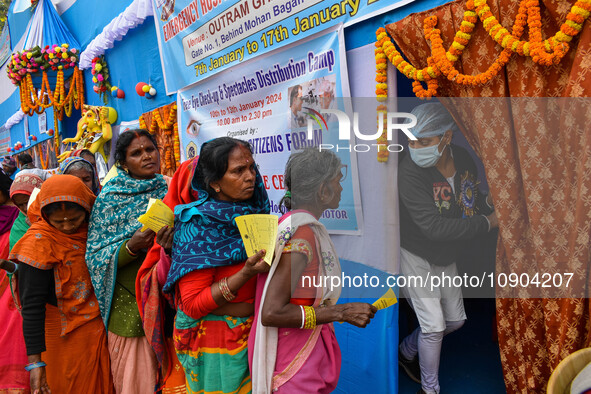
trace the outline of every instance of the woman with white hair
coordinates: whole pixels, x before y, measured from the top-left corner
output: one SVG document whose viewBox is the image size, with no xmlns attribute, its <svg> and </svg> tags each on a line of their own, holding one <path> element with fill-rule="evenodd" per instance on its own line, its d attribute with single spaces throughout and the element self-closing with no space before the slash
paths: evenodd
<svg viewBox="0 0 591 394">
<path fill-rule="evenodd" d="M 341 355 L 333 327 L 333 321 L 345 322 L 360 327 L 365 327 L 375 315 L 376 308 L 370 304 L 360 302 L 337 304 L 341 288 L 331 286 L 333 278 L 341 278 L 341 269 L 339 259 L 325 227 L 318 221 L 326 209 L 336 209 L 339 205 L 342 190 L 343 164 L 333 152 L 310 148 L 292 154 L 286 166 L 285 175 L 286 194 L 279 203 L 284 213 L 279 222 L 279 234 L 276 242 L 274 259 L 269 274 L 259 274 L 255 304 L 255 326 L 249 337 L 249 349 L 252 367 L 253 393 L 259 394 L 278 393 L 332 393 L 336 387 L 340 375 Z M 318 278 L 325 278 L 324 284 L 317 288 L 310 284 L 311 277 L 316 284 Z"/>
</svg>

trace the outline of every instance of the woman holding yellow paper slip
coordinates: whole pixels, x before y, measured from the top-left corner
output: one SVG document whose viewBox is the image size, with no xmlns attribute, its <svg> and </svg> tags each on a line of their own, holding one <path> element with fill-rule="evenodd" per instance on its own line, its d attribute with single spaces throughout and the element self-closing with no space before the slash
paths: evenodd
<svg viewBox="0 0 591 394">
<path fill-rule="evenodd" d="M 158 365 L 154 352 L 145 337 L 135 295 L 135 279 L 148 248 L 152 246 L 156 234 L 151 230 L 140 231 L 142 226 L 137 220 L 138 216 L 146 210 L 150 198 L 162 199 L 167 191 L 166 181 L 158 172 L 160 168 L 160 158 L 154 137 L 144 130 L 131 130 L 120 135 L 116 145 L 115 156 L 118 174 L 106 184 L 95 203 L 90 220 L 86 259 L 104 323 L 108 329 L 108 341 L 114 382 L 117 393 L 153 393 L 157 380 Z"/>
<path fill-rule="evenodd" d="M 330 393 L 335 389 L 339 377 L 341 357 L 332 322 L 342 321 L 364 328 L 377 311 L 376 307 L 365 303 L 351 303 L 336 305 L 341 288 L 330 287 L 330 280 L 324 282 L 324 287 L 317 288 L 305 285 L 303 278 L 342 276 L 338 257 L 325 227 L 318 221 L 325 209 L 336 209 L 339 205 L 342 188 L 340 182 L 343 177 L 341 162 L 335 154 L 329 151 L 319 151 L 315 147 L 291 155 L 285 170 L 286 195 L 279 204 L 290 211 L 280 219 L 274 259 L 266 281 L 260 274 L 257 284 L 256 311 L 256 325 L 251 334 L 249 346 L 253 352 L 252 364 L 253 392 L 263 394 L 276 393 Z"/>
<path fill-rule="evenodd" d="M 260 259 L 265 255 L 263 250 L 248 258 L 234 218 L 241 215 L 269 213 L 269 202 L 262 178 L 258 172 L 248 142 L 226 137 L 222 137 L 203 144 L 192 181 L 192 188 L 197 191 L 197 201 L 175 207 L 175 233 L 172 248 L 172 262 L 163 291 L 171 295 L 175 302 L 177 311 L 173 336 L 178 359 L 184 367 L 188 392 L 211 393 L 246 393 L 251 391 L 251 380 L 248 368 L 247 341 L 253 319 L 256 275 L 269 269 L 268 264 Z"/>
<path fill-rule="evenodd" d="M 136 295 L 146 337 L 154 350 L 161 367 L 159 384 L 163 394 L 182 392 L 186 388 L 184 371 L 177 358 L 172 337 L 175 313 L 163 296 L 161 290 L 166 281 L 171 263 L 171 252 L 173 237 L 172 227 L 163 233 L 159 233 L 154 244 L 147 254 L 137 275 L 136 282 Z M 190 203 L 198 199 L 197 192 L 192 189 L 191 184 L 198 158 L 183 162 L 174 174 L 167 193 L 163 200 L 166 205 L 173 210 L 178 205 Z"/>
</svg>

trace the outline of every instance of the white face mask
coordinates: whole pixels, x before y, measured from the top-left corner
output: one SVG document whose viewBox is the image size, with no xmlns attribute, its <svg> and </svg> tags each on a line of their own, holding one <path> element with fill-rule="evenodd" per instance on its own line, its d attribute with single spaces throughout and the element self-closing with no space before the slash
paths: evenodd
<svg viewBox="0 0 591 394">
<path fill-rule="evenodd" d="M 439 146 L 443 140 L 443 135 L 439 144 L 422 148 L 409 148 L 410 156 L 413 161 L 419 166 L 423 168 L 434 167 L 442 155 L 445 148 L 440 152 L 438 151 Z"/>
</svg>

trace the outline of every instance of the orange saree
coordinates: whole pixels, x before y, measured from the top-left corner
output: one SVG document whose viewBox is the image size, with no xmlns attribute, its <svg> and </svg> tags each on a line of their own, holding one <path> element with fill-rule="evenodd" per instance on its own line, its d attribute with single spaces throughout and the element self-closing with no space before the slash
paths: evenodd
<svg viewBox="0 0 591 394">
<path fill-rule="evenodd" d="M 91 388 L 94 393 L 113 393 L 106 331 L 99 313 L 98 304 L 84 259 L 88 225 L 84 223 L 75 234 L 65 234 L 53 227 L 39 212 L 30 211 L 30 216 L 42 217 L 39 221 L 34 221 L 29 230 L 13 248 L 10 255 L 11 260 L 42 270 L 53 270 L 57 307 L 46 303 L 45 326 L 45 350 L 40 356 L 46 364 L 47 381 L 53 393 L 77 393 Z M 47 180 L 43 185 L 37 199 L 41 211 L 49 204 L 63 202 L 73 202 L 90 213 L 95 197 L 78 178 L 68 175 L 56 175 Z M 23 311 L 23 319 L 27 319 L 27 299 L 21 299 Z M 21 295 L 24 289 L 20 287 Z"/>
</svg>

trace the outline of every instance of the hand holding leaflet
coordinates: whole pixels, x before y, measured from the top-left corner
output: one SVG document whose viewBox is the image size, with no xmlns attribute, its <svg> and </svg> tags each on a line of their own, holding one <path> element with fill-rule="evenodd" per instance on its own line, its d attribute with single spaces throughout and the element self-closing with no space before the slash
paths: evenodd
<svg viewBox="0 0 591 394">
<path fill-rule="evenodd" d="M 392 288 L 389 288 L 388 291 L 372 304 L 374 306 L 379 310 L 388 308 L 389 307 L 397 303 L 397 298 Z M 344 323 L 341 321 L 339 321 L 340 324 Z"/>
<path fill-rule="evenodd" d="M 148 205 L 146 213 L 142 215 L 137 220 L 144 225 L 143 229 L 148 228 L 157 233 L 162 227 L 167 226 L 171 229 L 174 225 L 174 213 L 169 207 L 160 200 L 151 198 Z"/>
<path fill-rule="evenodd" d="M 397 303 L 397 298 L 392 288 L 389 288 L 387 292 L 381 297 L 372 304 L 374 306 L 379 310 L 387 308 Z"/>
<path fill-rule="evenodd" d="M 245 215 L 237 217 L 235 220 L 245 246 L 246 252 L 249 257 L 253 255 L 259 250 L 264 249 L 268 251 L 264 257 L 264 261 L 271 265 L 273 257 L 273 253 L 268 252 L 274 250 L 278 229 L 278 217 L 270 214 L 254 214 L 252 215 Z"/>
</svg>

